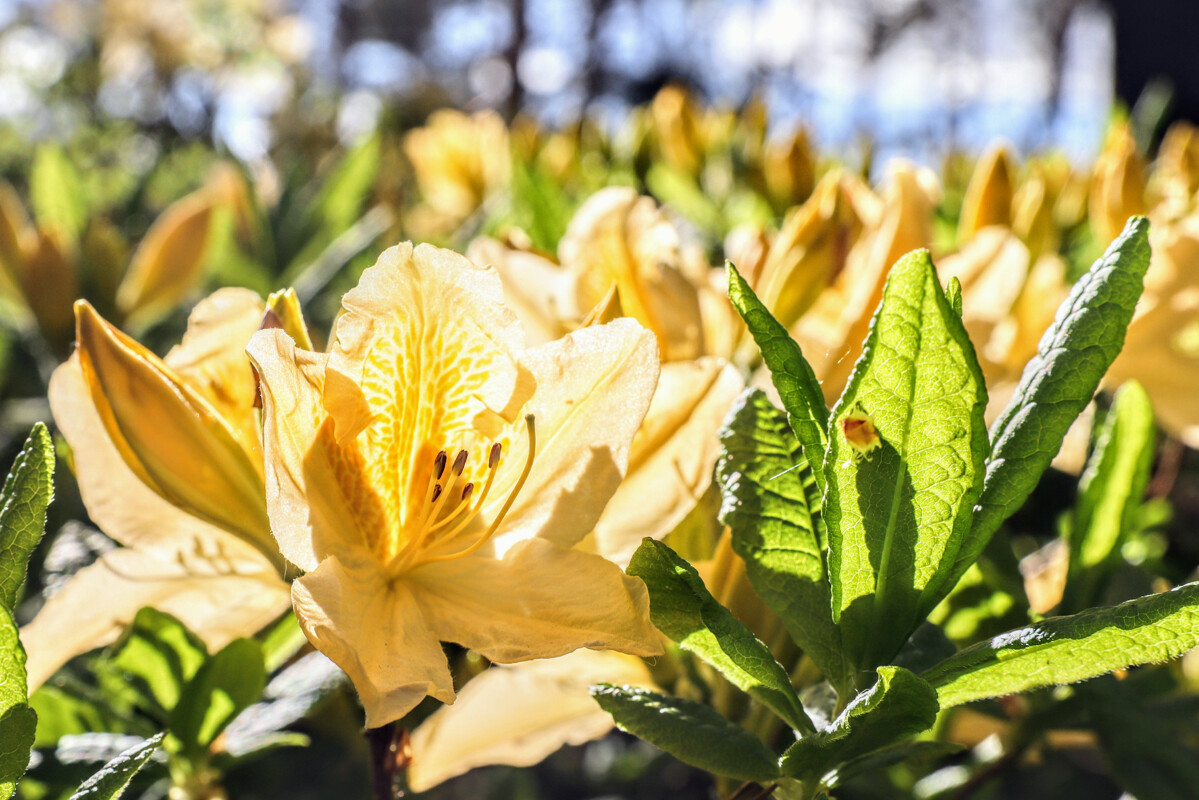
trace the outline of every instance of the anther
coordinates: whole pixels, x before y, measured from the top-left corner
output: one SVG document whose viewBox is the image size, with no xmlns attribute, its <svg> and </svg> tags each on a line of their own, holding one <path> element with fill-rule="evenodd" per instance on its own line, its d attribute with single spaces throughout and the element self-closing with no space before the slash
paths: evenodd
<svg viewBox="0 0 1199 800">
<path fill-rule="evenodd" d="M 474 488 L 473 482 L 471 483 L 467 483 L 463 489 L 461 497 L 461 502 L 466 502 L 470 497 L 472 493 Z"/>
<path fill-rule="evenodd" d="M 501 456 L 502 448 L 501 443 L 497 442 L 492 445 L 490 450 L 488 464 L 489 469 L 495 469 L 499 462 Z"/>
<path fill-rule="evenodd" d="M 455 476 L 460 476 L 464 469 L 468 455 L 466 450 L 460 450 L 455 458 L 452 466 L 452 470 Z"/>
<path fill-rule="evenodd" d="M 443 488 L 441 484 L 436 484 L 433 489 L 432 497 L 430 502 L 435 502 L 440 496 L 442 494 Z"/>
<path fill-rule="evenodd" d="M 470 555 L 479 550 L 492 536 L 497 530 L 519 494 L 530 474 L 536 449 L 535 421 L 532 414 L 525 416 L 528 439 L 528 448 L 525 465 L 512 490 L 486 530 L 469 546 L 456 552 L 436 555 L 427 558 L 427 562 L 439 562 Z M 489 472 L 480 497 L 471 512 L 458 522 L 443 535 L 443 541 L 450 540 L 460 532 L 464 530 L 480 511 L 497 472 L 493 468 Z M 498 457 L 498 445 L 494 445 L 490 453 Z M 464 508 L 466 504 L 460 504 L 459 508 Z"/>
<path fill-rule="evenodd" d="M 436 455 L 433 472 L 435 480 L 440 480 L 444 472 L 447 461 L 447 453 L 443 450 Z"/>
</svg>

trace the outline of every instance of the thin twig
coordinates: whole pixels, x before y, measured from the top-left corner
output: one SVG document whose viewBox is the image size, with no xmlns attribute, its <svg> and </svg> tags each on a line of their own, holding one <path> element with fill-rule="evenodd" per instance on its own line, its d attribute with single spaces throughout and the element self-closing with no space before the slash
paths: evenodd
<svg viewBox="0 0 1199 800">
<path fill-rule="evenodd" d="M 1182 462 L 1186 447 L 1179 439 L 1169 438 L 1162 446 L 1160 459 L 1156 470 L 1146 490 L 1146 497 L 1161 498 L 1167 497 L 1172 490 L 1180 473 Z"/>
<path fill-rule="evenodd" d="M 768 786 L 764 787 L 759 793 L 753 796 L 750 800 L 767 800 L 778 787 L 777 781 L 776 783 L 772 783 Z"/>
<path fill-rule="evenodd" d="M 742 784 L 724 800 L 740 800 L 742 796 L 755 787 L 759 785 L 752 781 L 747 781 Z"/>
<path fill-rule="evenodd" d="M 381 727 L 365 729 L 364 735 L 369 745 L 373 794 L 376 800 L 398 800 L 404 796 L 403 778 L 411 760 L 411 747 L 408 731 L 396 722 Z"/>
</svg>

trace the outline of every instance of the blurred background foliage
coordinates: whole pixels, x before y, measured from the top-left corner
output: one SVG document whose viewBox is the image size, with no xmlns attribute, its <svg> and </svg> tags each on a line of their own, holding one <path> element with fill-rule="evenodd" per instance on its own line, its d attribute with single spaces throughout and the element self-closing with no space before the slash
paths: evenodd
<svg viewBox="0 0 1199 800">
<path fill-rule="evenodd" d="M 872 279 L 865 253 L 887 225 L 914 225 L 944 271 L 963 281 L 965 316 L 994 393 L 1014 382 L 1065 292 L 1133 213 L 1149 213 L 1171 260 L 1148 289 L 1172 315 L 1146 321 L 1122 372 L 1147 384 L 1163 429 L 1143 504 L 1138 504 L 1103 590 L 1112 602 L 1188 579 L 1199 560 L 1195 392 L 1175 375 L 1195 368 L 1197 321 L 1173 300 L 1199 288 L 1199 262 L 1177 242 L 1190 242 L 1199 180 L 1199 140 L 1176 116 L 1193 117 L 1194 51 L 1174 44 L 1189 27 L 1156 5 L 1065 0 L 796 0 L 472 0 L 464 2 L 340 0 L 9 0 L 0 4 L 0 446 L 7 466 L 35 420 L 49 419 L 45 382 L 74 339 L 72 302 L 80 297 L 160 354 L 179 339 L 190 307 L 217 285 L 247 286 L 262 294 L 293 285 L 314 335 L 328 330 L 343 294 L 384 247 L 404 238 L 437 242 L 464 252 L 484 235 L 492 252 L 566 259 L 558 246 L 587 198 L 606 186 L 630 186 L 662 206 L 709 290 L 708 268 L 729 257 L 817 357 L 835 355 L 857 327 L 835 315 Z M 1197 769 L 1199 658 L 1098 683 L 1069 696 L 1050 693 L 955 714 L 943 735 L 971 748 L 933 771 L 906 764 L 846 784 L 845 798 L 1119 797 L 1121 783 L 1149 800 L 1167 773 L 1185 784 Z M 987 558 L 934 617 L 961 644 L 1057 607 L 1065 568 L 1059 534 L 1070 525 L 1088 433 L 1082 430 L 1072 462 L 1050 475 Z M 308 736 L 310 749 L 251 747 L 222 766 L 229 797 L 367 797 L 368 757 L 354 700 L 336 681 L 300 683 L 266 690 L 282 728 Z M 485 768 L 434 789 L 434 796 L 503 798 L 700 797 L 716 791 L 710 779 L 627 737 L 615 734 L 593 744 L 563 749 L 535 769 Z M 113 545 L 89 523 L 68 469 L 61 469 L 46 542 L 35 560 L 20 617 L 29 619 L 45 591 Z M 74 751 L 39 733 L 39 762 L 20 791 L 27 798 L 59 796 L 115 751 L 116 740 L 73 740 Z M 38 710 L 68 732 L 146 733 L 139 727 L 51 697 Z M 691 518 L 672 541 L 689 559 L 710 556 L 713 531 Z M 163 797 L 161 774 L 148 769 L 137 790 Z M 752 368 L 754 357 L 735 337 L 724 353 Z M 87 696 L 103 686 L 67 683 L 63 697 Z M 104 653 L 91 667 L 102 677 L 120 652 Z M 462 676 L 479 667 L 458 653 Z M 925 165 L 892 168 L 897 155 Z"/>
</svg>

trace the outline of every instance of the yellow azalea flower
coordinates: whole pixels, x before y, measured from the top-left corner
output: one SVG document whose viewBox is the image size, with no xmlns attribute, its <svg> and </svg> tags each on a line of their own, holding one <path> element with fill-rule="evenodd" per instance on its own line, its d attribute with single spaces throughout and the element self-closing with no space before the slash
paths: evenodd
<svg viewBox="0 0 1199 800">
<path fill-rule="evenodd" d="M 247 289 L 222 289 L 195 307 L 182 342 L 162 360 L 106 322 L 86 302 L 77 303 L 78 351 L 51 377 L 49 399 L 58 427 L 70 445 L 81 494 L 93 522 L 124 547 L 108 553 L 70 579 L 20 633 L 27 650 L 30 686 L 35 688 L 71 657 L 113 641 L 143 606 L 154 606 L 177 616 L 213 648 L 256 631 L 284 612 L 289 602 L 288 584 L 281 578 L 282 562 L 267 525 L 254 407 L 254 380 L 243 348 L 264 317 L 263 301 Z"/>
<path fill-rule="evenodd" d="M 640 196 L 629 187 L 609 187 L 591 196 L 576 213 L 559 245 L 560 260 L 575 281 L 578 310 L 588 310 L 599 304 L 614 285 L 618 291 L 623 311 L 656 334 L 664 362 L 694 358 L 705 351 L 699 294 L 701 285 L 686 274 L 678 232 L 650 197 Z"/>
<path fill-rule="evenodd" d="M 1139 151 L 1129 123 L 1121 122 L 1114 125 L 1108 134 L 1104 147 L 1094 167 L 1088 205 L 1089 216 L 1093 235 L 1099 244 L 1105 246 L 1119 235 L 1129 217 L 1147 212 L 1145 193 L 1147 174 L 1145 160 Z"/>
<path fill-rule="evenodd" d="M 849 248 L 844 265 L 828 288 L 819 293 L 810 309 L 792 325 L 792 332 L 822 383 L 824 394 L 831 406 L 840 394 L 856 361 L 891 267 L 905 253 L 931 244 L 933 210 L 940 190 L 935 177 L 929 170 L 898 160 L 891 163 L 880 209 L 876 212 L 871 209 L 873 192 L 863 185 L 851 183 L 853 202 L 864 229 L 856 239 L 847 239 L 843 246 Z M 819 188 L 809 204 L 821 195 Z"/>
<path fill-rule="evenodd" d="M 964 195 L 958 229 L 958 242 L 966 242 L 973 238 L 982 228 L 993 225 L 1007 226 L 1011 224 L 1014 187 L 1013 168 L 1007 148 L 1000 143 L 988 148 L 976 165 Z"/>
<path fill-rule="evenodd" d="M 246 201 L 244 184 L 232 166 L 221 165 L 201 188 L 173 203 L 152 224 L 125 267 L 127 244 L 116 229 L 99 218 L 90 221 L 77 242 L 57 228 L 42 229 L 32 223 L 13 187 L 0 179 L 0 291 L 27 309 L 45 337 L 56 348 L 68 344 L 73 322 L 72 303 L 80 294 L 80 269 L 87 268 L 88 285 L 102 307 L 114 306 L 125 319 L 142 326 L 174 308 L 199 283 L 208 254 L 210 221 L 217 208 L 229 208 L 234 214 Z"/>
<path fill-rule="evenodd" d="M 788 137 L 767 142 L 763 150 L 762 178 L 766 186 L 767 194 L 774 202 L 784 207 L 803 202 L 812 194 L 816 181 L 817 159 L 807 131 L 801 128 Z"/>
<path fill-rule="evenodd" d="M 789 211 L 764 258 L 756 289 L 763 302 L 785 326 L 794 325 L 845 266 L 850 249 L 862 231 L 863 221 L 852 195 L 861 188 L 857 178 L 848 173 L 836 171 L 824 176 L 807 202 Z"/>
<path fill-rule="evenodd" d="M 600 291 L 616 289 L 619 312 L 634 317 L 655 333 L 663 356 L 662 374 L 651 407 L 633 442 L 627 474 L 585 545 L 623 565 L 644 537 L 662 538 L 678 525 L 708 488 L 719 449 L 717 434 L 724 417 L 745 381 L 722 356 L 732 351 L 733 333 L 743 328 L 729 302 L 707 280 L 708 267 L 693 268 L 680 253 L 679 235 L 650 199 L 621 188 L 604 190 L 587 201 L 571 225 L 572 235 L 562 245 L 563 266 L 545 256 L 489 239 L 476 240 L 467 252 L 476 263 L 494 265 L 501 278 L 509 307 L 518 315 L 532 341 L 545 342 L 585 323 L 577 309 L 597 307 L 610 312 Z M 721 338 L 710 334 L 722 325 L 726 346 L 700 350 Z M 681 296 L 690 302 L 671 302 Z"/>
<path fill-rule="evenodd" d="M 387 250 L 345 298 L 328 355 L 299 351 L 281 330 L 256 333 L 248 350 L 259 375 L 263 401 L 267 496 L 272 530 L 286 558 L 308 573 L 293 583 L 293 607 L 309 640 L 349 674 L 365 706 L 368 726 L 383 725 L 406 714 L 427 695 L 452 703 L 454 686 L 440 641 L 456 642 L 500 663 L 554 657 L 585 646 L 648 655 L 659 652 L 644 585 L 601 557 L 571 548 L 591 531 L 626 470 L 631 442 L 650 403 L 659 371 L 654 336 L 629 319 L 588 327 L 540 347 L 525 349 L 520 322 L 505 306 L 498 274 L 447 250 L 406 244 Z"/>
<path fill-rule="evenodd" d="M 245 229 L 249 188 L 235 168 L 227 164 L 216 167 L 203 187 L 170 205 L 152 224 L 135 252 L 115 296 L 116 305 L 131 323 L 144 325 L 168 312 L 199 284 L 210 251 L 209 240 L 215 217 L 220 209 L 232 214 L 239 227 Z"/>
<path fill-rule="evenodd" d="M 1150 190 L 1156 199 L 1157 211 L 1169 217 L 1181 216 L 1194 207 L 1194 195 L 1199 189 L 1199 129 L 1190 123 L 1180 120 L 1170 125 L 1162 140 L 1152 174 L 1149 179 Z"/>
<path fill-rule="evenodd" d="M 1127 333 L 1124 347 L 1106 376 L 1106 384 L 1113 387 L 1128 379 L 1139 380 L 1151 397 L 1155 413 L 1165 429 L 1191 447 L 1199 446 L 1199 213 L 1193 213 L 1176 223 L 1157 227 L 1151 230 L 1152 259 L 1145 280 L 1145 289 Z"/>
<path fill-rule="evenodd" d="M 675 169 L 690 175 L 697 175 L 703 167 L 707 144 L 707 134 L 704 115 L 688 92 L 679 86 L 670 85 L 660 90 L 652 100 L 649 111 L 656 143 L 665 162 Z"/>
<path fill-rule="evenodd" d="M 510 170 L 509 134 L 502 118 L 492 111 L 483 111 L 470 115 L 450 109 L 443 109 L 431 114 L 425 126 L 410 131 L 404 136 L 403 148 L 411 164 L 424 201 L 435 213 L 443 216 L 451 224 L 465 219 L 479 207 L 491 192 L 507 182 Z"/>
<path fill-rule="evenodd" d="M 414 730 L 411 737 L 412 759 L 406 776 L 409 789 L 419 793 L 477 767 L 500 764 L 527 767 L 538 763 L 565 745 L 576 745 L 599 739 L 614 728 L 612 716 L 601 708 L 590 695 L 590 685 L 603 682 L 657 689 L 649 670 L 643 660 L 620 653 L 580 650 L 561 657 L 511 665 L 495 665 L 467 682 L 453 705 L 440 708 Z"/>
<path fill-rule="evenodd" d="M 578 651 L 563 657 L 487 669 L 467 682 L 454 705 L 438 709 L 413 731 L 411 739 L 412 759 L 407 775 L 408 786 L 417 793 L 477 767 L 499 764 L 526 766 L 536 764 L 565 745 L 575 745 L 601 738 L 616 727 L 611 716 L 601 710 L 589 693 L 590 686 L 597 683 L 640 686 L 662 691 L 645 661 L 630 655 L 606 652 Z M 798 657 L 779 619 L 762 602 L 747 579 L 744 563 L 733 551 L 727 528 L 717 543 L 712 559 L 696 563 L 710 592 L 764 642 L 788 641 L 775 652 L 783 659 Z M 711 702 L 730 716 L 733 708 L 722 707 L 729 684 L 701 663 L 698 667 L 717 691 Z"/>
<path fill-rule="evenodd" d="M 0 287 L 5 295 L 14 305 L 13 312 L 31 317 L 48 341 L 58 345 L 68 340 L 71 324 L 70 302 L 78 293 L 78 278 L 66 241 L 56 232 L 39 230 L 30 219 L 14 188 L 6 181 L 0 178 Z"/>
</svg>

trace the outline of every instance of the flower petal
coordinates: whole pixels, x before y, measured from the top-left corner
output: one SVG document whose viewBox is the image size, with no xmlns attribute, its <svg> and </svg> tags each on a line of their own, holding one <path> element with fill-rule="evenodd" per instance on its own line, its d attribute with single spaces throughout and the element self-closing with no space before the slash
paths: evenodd
<svg viewBox="0 0 1199 800">
<path fill-rule="evenodd" d="M 454 701 L 453 684 L 446 657 L 405 581 L 387 581 L 368 564 L 346 566 L 334 555 L 292 585 L 292 598 L 296 616 L 309 641 L 348 674 L 366 710 L 366 727 L 377 727 L 403 717 L 428 695 L 447 703 Z"/>
<path fill-rule="evenodd" d="M 254 291 L 238 288 L 223 288 L 201 301 L 189 315 L 187 329 L 180 343 L 169 351 L 163 360 L 183 380 L 200 393 L 225 420 L 247 452 L 258 454 L 260 447 L 255 409 L 256 383 L 245 349 L 251 337 L 261 325 L 265 309 L 264 301 Z"/>
<path fill-rule="evenodd" d="M 268 565 L 231 562 L 198 544 L 200 551 L 178 561 L 128 548 L 113 550 L 72 577 L 19 633 L 27 653 L 30 691 L 40 685 L 71 658 L 115 641 L 141 608 L 151 606 L 176 616 L 214 651 L 237 638 L 252 635 L 282 614 L 290 603 L 288 587 Z"/>
<path fill-rule="evenodd" d="M 157 318 L 174 306 L 193 288 L 201 277 L 207 253 L 215 200 L 205 187 L 175 202 L 156 219 L 143 238 L 117 291 L 116 301 L 121 310 L 129 317 L 145 322 Z"/>
<path fill-rule="evenodd" d="M 745 384 L 737 370 L 721 359 L 707 358 L 663 365 L 659 382 L 648 413 L 632 444 L 628 472 L 594 529 L 596 552 L 624 566 L 645 536 L 660 539 L 676 527 L 693 508 L 710 484 L 720 445 L 717 433 L 731 405 Z"/>
<path fill-rule="evenodd" d="M 539 538 L 517 543 L 502 559 L 474 556 L 423 565 L 407 575 L 404 582 L 410 585 L 438 638 L 474 649 L 493 661 L 508 662 L 559 656 L 583 647 L 617 650 L 647 657 L 661 652 L 658 634 L 648 620 L 648 594 L 641 580 L 623 574 L 617 566 L 597 555 L 560 547 Z"/>
<path fill-rule="evenodd" d="M 172 560 L 179 551 L 191 551 L 196 541 L 211 542 L 242 560 L 266 562 L 258 551 L 237 537 L 171 504 L 147 486 L 128 466 L 109 437 L 97 411 L 75 355 L 57 369 L 51 378 L 48 395 L 55 422 L 71 447 L 76 476 L 83 501 L 93 522 L 109 536 L 124 545 L 156 553 L 164 560 Z"/>
<path fill-rule="evenodd" d="M 599 682 L 655 688 L 646 664 L 639 658 L 617 653 L 579 650 L 565 656 L 507 666 L 496 665 L 467 682 L 453 705 L 438 709 L 411 733 L 412 761 L 406 777 L 410 789 L 421 793 L 444 781 L 476 767 L 498 764 L 525 766 L 536 764 L 563 746 L 580 744 L 599 738 L 615 727 L 611 716 L 597 706 L 589 691 L 590 685 Z"/>
<path fill-rule="evenodd" d="M 639 195 L 629 187 L 608 187 L 592 195 L 576 212 L 559 244 L 559 253 L 562 264 L 576 280 L 577 308 L 590 309 L 602 302 L 612 285 L 617 285 L 623 310 L 653 331 L 658 338 L 664 361 L 694 358 L 701 352 L 703 331 L 697 291 L 681 271 L 678 232 L 651 198 Z"/>
<path fill-rule="evenodd" d="M 507 304 L 521 320 L 528 344 L 537 345 L 553 340 L 563 335 L 581 315 L 573 295 L 573 282 L 565 269 L 538 253 L 514 248 L 494 239 L 480 238 L 472 242 L 466 256 L 477 264 L 492 266 L 500 276 L 504 286 Z"/>
<path fill-rule="evenodd" d="M 130 468 L 148 485 L 173 504 L 271 550 L 266 508 L 262 495 L 261 465 L 256 454 L 247 452 L 222 416 L 199 394 L 150 351 L 109 324 L 85 301 L 77 302 L 77 360 L 107 433 Z"/>
<path fill-rule="evenodd" d="M 570 547 L 590 532 L 625 474 L 631 442 L 651 402 L 660 368 L 654 335 L 629 318 L 611 322 L 581 329 L 561 339 L 526 352 L 519 363 L 536 379 L 536 392 L 524 409 L 535 417 L 537 443 L 532 472 L 505 518 L 503 529 L 496 537 L 496 551 L 502 553 L 516 541 L 536 535 Z M 514 436 L 511 449 L 505 456 L 484 518 L 490 518 L 507 494 L 527 455 L 527 444 Z"/>
<path fill-rule="evenodd" d="M 266 497 L 271 530 L 285 559 L 306 571 L 315 570 L 324 556 L 335 553 L 347 558 L 355 546 L 367 540 L 359 526 L 378 517 L 370 498 L 357 490 L 366 488 L 364 481 L 358 478 L 353 442 L 343 449 L 333 442 L 332 423 L 322 405 L 326 355 L 297 349 L 294 342 L 280 329 L 256 332 L 246 350 L 257 371 L 263 407 L 263 439 Z"/>
</svg>

